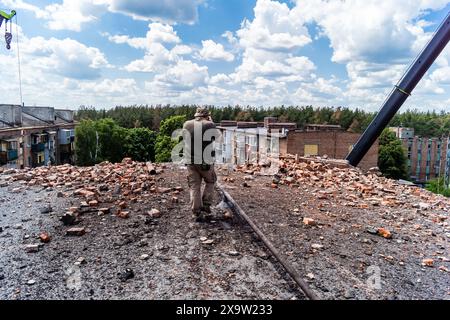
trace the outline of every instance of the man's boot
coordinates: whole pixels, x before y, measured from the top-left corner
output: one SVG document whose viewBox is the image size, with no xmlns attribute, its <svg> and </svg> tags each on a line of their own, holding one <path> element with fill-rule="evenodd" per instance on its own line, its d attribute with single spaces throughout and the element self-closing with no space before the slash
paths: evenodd
<svg viewBox="0 0 450 320">
<path fill-rule="evenodd" d="M 205 205 L 202 207 L 202 211 L 208 214 L 211 214 L 212 213 L 211 206 L 209 205 Z"/>
<path fill-rule="evenodd" d="M 201 210 L 197 211 L 194 211 L 193 213 L 193 217 L 195 220 L 195 221 L 200 223 L 203 222 L 207 222 L 208 220 L 208 219 L 205 215 Z"/>
</svg>

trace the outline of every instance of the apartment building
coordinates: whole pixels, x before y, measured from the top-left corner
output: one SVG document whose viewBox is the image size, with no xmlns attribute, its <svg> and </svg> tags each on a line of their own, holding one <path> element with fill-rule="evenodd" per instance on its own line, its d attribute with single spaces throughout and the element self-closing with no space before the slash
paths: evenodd
<svg viewBox="0 0 450 320">
<path fill-rule="evenodd" d="M 414 135 L 414 129 L 410 128 L 395 127 L 391 127 L 390 130 L 396 133 L 396 136 L 401 140 L 408 159 L 408 169 L 411 180 L 417 183 L 426 183 L 427 181 L 439 178 L 445 178 L 446 183 L 450 184 L 450 137 L 420 137 Z"/>
<path fill-rule="evenodd" d="M 0 104 L 0 166 L 10 168 L 16 168 L 35 167 L 47 165 L 54 165 L 68 163 L 74 163 L 74 150 L 75 130 L 74 113 L 70 110 L 61 110 L 50 107 L 32 107 Z"/>
</svg>

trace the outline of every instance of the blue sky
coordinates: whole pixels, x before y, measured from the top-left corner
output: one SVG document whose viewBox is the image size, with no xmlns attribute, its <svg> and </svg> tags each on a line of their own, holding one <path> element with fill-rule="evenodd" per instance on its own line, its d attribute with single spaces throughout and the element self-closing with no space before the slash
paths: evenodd
<svg viewBox="0 0 450 320">
<path fill-rule="evenodd" d="M 259 106 L 291 105 L 338 106 L 358 107 L 377 111 L 386 96 L 450 10 L 450 2 L 440 0 L 366 0 L 301 0 L 283 1 L 261 0 L 147 0 L 62 0 L 56 1 L 0 0 L 0 7 L 17 10 L 19 29 L 24 102 L 29 105 L 47 105 L 75 109 L 81 105 L 90 105 L 109 108 L 117 105 L 140 104 L 175 104 L 186 103 L 223 105 L 236 104 Z M 450 103 L 450 49 L 446 48 L 403 109 L 416 108 L 423 110 L 447 110 Z M 6 83 L 0 86 L 1 103 L 20 103 L 17 66 L 17 44 L 9 52 L 0 40 L 0 68 Z"/>
</svg>

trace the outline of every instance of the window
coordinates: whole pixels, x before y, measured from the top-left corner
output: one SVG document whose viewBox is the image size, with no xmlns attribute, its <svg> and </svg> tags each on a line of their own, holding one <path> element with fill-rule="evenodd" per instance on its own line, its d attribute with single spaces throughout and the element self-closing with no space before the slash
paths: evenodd
<svg viewBox="0 0 450 320">
<path fill-rule="evenodd" d="M 307 156 L 311 156 L 318 155 L 318 145 L 305 145 L 304 148 L 304 155 Z"/>
<path fill-rule="evenodd" d="M 12 141 L 8 143 L 8 150 L 16 150 L 18 149 L 18 145 L 17 141 Z"/>
</svg>

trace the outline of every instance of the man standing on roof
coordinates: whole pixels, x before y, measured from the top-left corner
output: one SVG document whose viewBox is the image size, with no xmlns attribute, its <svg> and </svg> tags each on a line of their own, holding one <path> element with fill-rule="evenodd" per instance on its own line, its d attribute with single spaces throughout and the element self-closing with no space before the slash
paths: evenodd
<svg viewBox="0 0 450 320">
<path fill-rule="evenodd" d="M 207 218 L 207 214 L 211 214 L 211 207 L 213 199 L 214 189 L 217 179 L 214 167 L 215 158 L 214 145 L 213 141 L 218 140 L 220 134 L 211 118 L 210 112 L 205 108 L 198 108 L 195 114 L 194 119 L 186 122 L 183 127 L 184 148 L 185 156 L 188 172 L 188 183 L 190 190 L 190 202 L 192 211 L 197 222 L 204 222 Z M 202 181 L 206 181 L 203 195 L 201 191 Z"/>
</svg>

